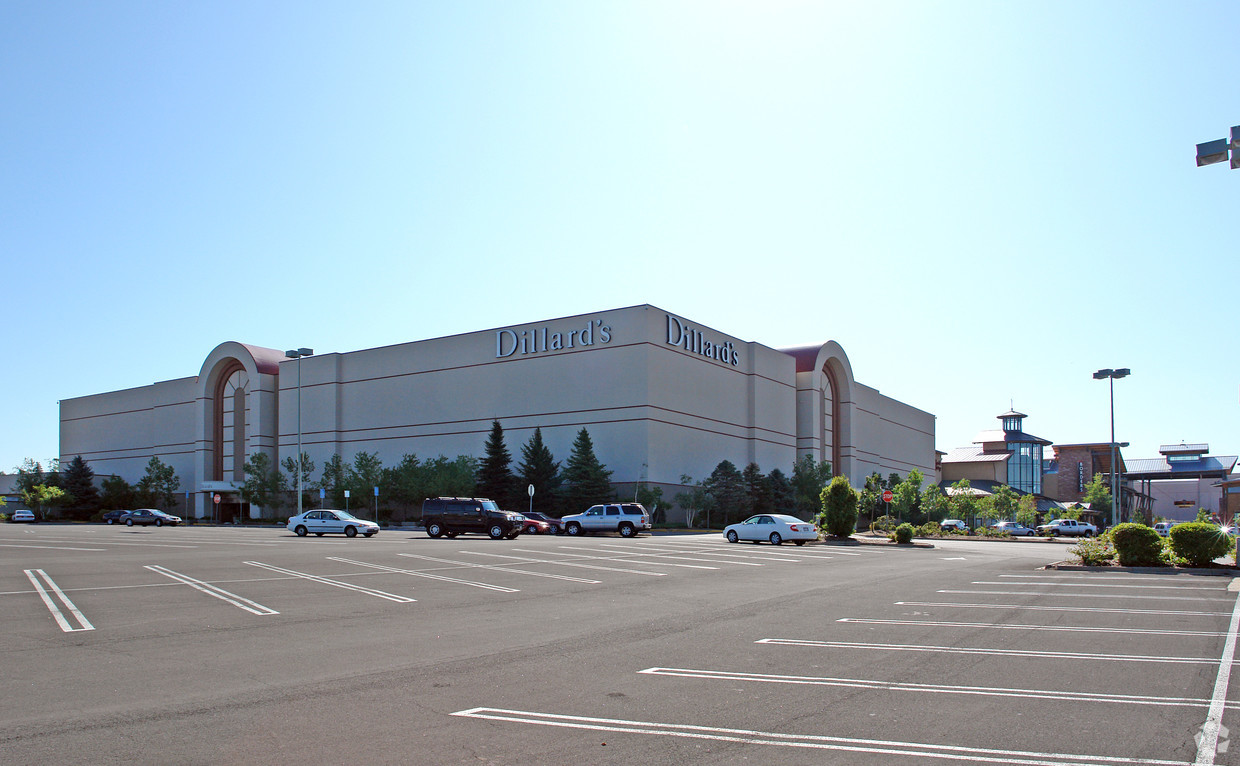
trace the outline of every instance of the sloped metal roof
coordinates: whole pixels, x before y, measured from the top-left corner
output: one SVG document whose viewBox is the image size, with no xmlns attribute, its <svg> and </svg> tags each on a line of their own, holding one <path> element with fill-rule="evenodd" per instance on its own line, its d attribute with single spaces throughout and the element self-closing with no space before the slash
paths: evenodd
<svg viewBox="0 0 1240 766">
<path fill-rule="evenodd" d="M 1187 463 L 1170 463 L 1164 458 L 1126 460 L 1125 476 L 1131 477 L 1143 475 L 1147 478 L 1173 478 L 1177 476 L 1189 477 L 1201 474 L 1215 474 L 1224 476 L 1233 470 L 1240 456 L 1213 456 L 1203 455 L 1200 460 Z"/>
<path fill-rule="evenodd" d="M 1006 452 L 985 453 L 979 444 L 954 449 L 942 459 L 942 463 L 989 462 L 1004 462 L 1008 460 L 1012 453 Z"/>
</svg>

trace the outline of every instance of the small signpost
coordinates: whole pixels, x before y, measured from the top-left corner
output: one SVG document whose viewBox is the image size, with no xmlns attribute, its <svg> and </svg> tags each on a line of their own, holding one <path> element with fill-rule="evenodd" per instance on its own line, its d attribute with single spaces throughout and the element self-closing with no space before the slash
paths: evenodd
<svg viewBox="0 0 1240 766">
<path fill-rule="evenodd" d="M 222 499 L 221 494 L 217 493 L 213 497 L 213 502 L 215 506 L 215 511 L 216 523 L 219 523 L 221 520 L 219 513 L 219 505 Z"/>
<path fill-rule="evenodd" d="M 887 511 L 885 515 L 890 516 L 890 505 L 892 501 L 894 496 L 892 490 L 885 490 L 882 494 L 882 499 L 887 505 Z"/>
</svg>

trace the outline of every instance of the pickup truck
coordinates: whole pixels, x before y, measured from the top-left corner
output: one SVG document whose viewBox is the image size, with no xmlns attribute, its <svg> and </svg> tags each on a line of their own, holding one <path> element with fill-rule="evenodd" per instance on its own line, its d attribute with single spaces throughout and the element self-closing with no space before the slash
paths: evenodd
<svg viewBox="0 0 1240 766">
<path fill-rule="evenodd" d="M 1091 524 L 1070 519 L 1057 519 L 1049 523 L 1038 526 L 1037 531 L 1039 535 L 1092 537 L 1097 534 L 1097 528 Z"/>
</svg>

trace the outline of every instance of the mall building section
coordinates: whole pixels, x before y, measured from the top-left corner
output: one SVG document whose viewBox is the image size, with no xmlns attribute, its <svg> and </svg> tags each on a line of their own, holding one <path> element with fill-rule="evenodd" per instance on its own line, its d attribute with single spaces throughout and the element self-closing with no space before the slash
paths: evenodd
<svg viewBox="0 0 1240 766">
<path fill-rule="evenodd" d="M 857 485 L 872 471 L 934 474 L 934 416 L 857 382 L 845 351 L 835 342 L 784 351 L 736 338 L 650 305 L 630 307 L 356 351 L 287 358 L 284 351 L 229 341 L 212 349 L 195 375 L 130 389 L 61 400 L 60 453 L 63 461 L 80 454 L 98 474 L 115 474 L 136 482 L 153 456 L 174 467 L 187 493 L 188 514 L 205 518 L 215 494 L 234 512 L 257 516 L 258 509 L 242 508 L 238 493 L 248 455 L 265 451 L 275 463 L 297 454 L 299 431 L 302 448 L 320 468 L 335 453 L 347 462 L 360 451 L 377 454 L 385 465 L 395 465 L 406 453 L 422 457 L 480 455 L 493 419 L 502 423 L 508 447 L 515 455 L 538 427 L 557 460 L 564 460 L 578 431 L 586 428 L 618 491 L 627 495 L 638 481 L 665 487 L 665 498 L 680 490 L 682 475 L 703 479 L 723 460 L 789 472 L 800 455 L 828 461 Z"/>
</svg>

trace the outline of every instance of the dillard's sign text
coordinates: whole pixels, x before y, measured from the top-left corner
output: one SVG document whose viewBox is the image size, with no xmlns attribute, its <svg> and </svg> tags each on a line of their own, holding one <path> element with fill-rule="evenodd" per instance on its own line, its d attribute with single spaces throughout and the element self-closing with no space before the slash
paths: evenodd
<svg viewBox="0 0 1240 766">
<path fill-rule="evenodd" d="M 731 340 L 721 344 L 706 339 L 702 332 L 684 323 L 671 315 L 667 315 L 667 344 L 678 346 L 690 352 L 734 366 L 739 366 L 739 354 Z"/>
<path fill-rule="evenodd" d="M 549 327 L 544 327 L 518 331 L 510 329 L 496 331 L 496 358 L 506 358 L 517 354 L 522 355 L 592 346 L 596 344 L 605 344 L 611 341 L 611 328 L 600 319 L 595 319 L 587 322 L 584 328 L 571 330 L 567 332 L 551 332 Z"/>
</svg>

